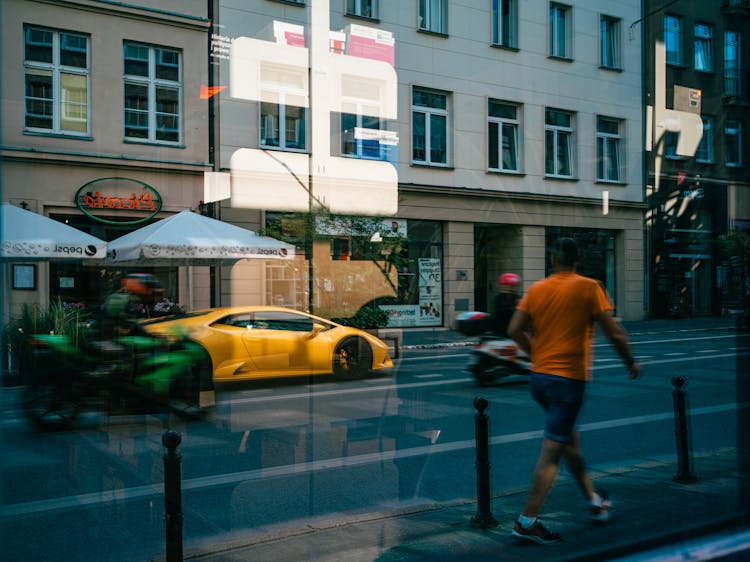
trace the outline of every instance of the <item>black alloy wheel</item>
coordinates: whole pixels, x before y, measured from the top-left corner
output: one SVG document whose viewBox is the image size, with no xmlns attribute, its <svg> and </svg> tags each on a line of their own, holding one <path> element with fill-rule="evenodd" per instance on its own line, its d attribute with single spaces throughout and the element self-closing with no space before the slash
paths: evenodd
<svg viewBox="0 0 750 562">
<path fill-rule="evenodd" d="M 347 337 L 336 346 L 333 358 L 333 368 L 335 377 L 341 380 L 357 380 L 366 377 L 372 368 L 373 354 L 371 347 L 363 338 L 355 337 Z"/>
</svg>

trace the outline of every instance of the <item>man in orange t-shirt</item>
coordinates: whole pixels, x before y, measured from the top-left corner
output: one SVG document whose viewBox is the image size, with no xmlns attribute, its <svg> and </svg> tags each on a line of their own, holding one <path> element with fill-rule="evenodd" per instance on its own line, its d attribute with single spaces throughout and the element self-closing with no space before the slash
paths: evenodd
<svg viewBox="0 0 750 562">
<path fill-rule="evenodd" d="M 640 376 L 640 367 L 632 356 L 626 334 L 612 316 L 612 307 L 604 290 L 598 281 L 576 274 L 578 251 L 575 241 L 569 238 L 560 238 L 551 259 L 555 273 L 531 286 L 519 304 L 508 328 L 509 335 L 531 356 L 532 365 L 529 386 L 533 397 L 544 409 L 546 416 L 543 442 L 524 510 L 515 523 L 512 535 L 516 539 L 544 544 L 560 540 L 560 535 L 547 530 L 536 518 L 558 473 L 560 461 L 564 459 L 589 505 L 589 515 L 594 522 L 607 522 L 611 504 L 604 490 L 594 490 L 579 447 L 579 435 L 574 425 L 583 402 L 585 384 L 589 377 L 590 356 L 595 322 L 599 324 L 608 339 L 626 364 L 630 379 Z M 531 328 L 534 336 L 528 335 Z"/>
</svg>

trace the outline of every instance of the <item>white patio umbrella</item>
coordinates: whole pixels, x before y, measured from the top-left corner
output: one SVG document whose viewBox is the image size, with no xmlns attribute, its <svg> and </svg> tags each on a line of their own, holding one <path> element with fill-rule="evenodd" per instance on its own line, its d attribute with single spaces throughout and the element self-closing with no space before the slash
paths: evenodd
<svg viewBox="0 0 750 562">
<path fill-rule="evenodd" d="M 217 265 L 223 263 L 232 263 L 240 259 L 290 259 L 294 257 L 294 246 L 270 237 L 262 236 L 252 231 L 189 211 L 182 211 L 172 216 L 147 225 L 108 243 L 108 257 L 110 262 L 125 262 L 149 266 L 202 265 Z"/>
<path fill-rule="evenodd" d="M 29 211 L 8 203 L 2 203 L 2 237 L 0 241 L 0 258 L 5 261 L 78 260 L 104 259 L 107 254 L 107 246 L 106 242 L 63 223 L 34 212 Z"/>
</svg>

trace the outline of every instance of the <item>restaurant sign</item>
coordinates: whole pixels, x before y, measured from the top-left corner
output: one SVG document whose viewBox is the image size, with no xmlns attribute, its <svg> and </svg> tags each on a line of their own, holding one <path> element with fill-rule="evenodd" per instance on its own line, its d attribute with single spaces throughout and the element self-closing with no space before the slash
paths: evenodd
<svg viewBox="0 0 750 562">
<path fill-rule="evenodd" d="M 150 220 L 161 210 L 162 204 L 161 196 L 155 188 L 141 181 L 130 178 L 118 177 L 107 177 L 90 181 L 77 190 L 75 197 L 75 204 L 84 214 L 96 221 L 114 225 L 136 225 Z"/>
</svg>

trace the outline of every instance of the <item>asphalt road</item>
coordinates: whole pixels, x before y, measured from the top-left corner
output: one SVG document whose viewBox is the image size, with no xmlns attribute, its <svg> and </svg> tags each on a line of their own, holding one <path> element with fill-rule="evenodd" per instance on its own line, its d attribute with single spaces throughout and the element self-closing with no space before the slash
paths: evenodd
<svg viewBox="0 0 750 562">
<path fill-rule="evenodd" d="M 542 416 L 528 395 L 525 377 L 510 377 L 489 388 L 478 388 L 466 370 L 468 348 L 410 350 L 397 364 L 395 375 L 345 383 L 323 379 L 278 381 L 222 390 L 215 413 L 209 420 L 188 423 L 168 415 L 109 416 L 96 413 L 86 416 L 74 430 L 57 433 L 36 433 L 19 414 L 16 389 L 3 389 L 2 511 L 0 517 L 1 560 L 145 560 L 164 553 L 163 432 L 169 427 L 181 432 L 182 480 L 185 544 L 220 535 L 224 541 L 248 528 L 269 525 L 303 526 L 312 519 L 345 519 L 359 513 L 468 498 L 475 495 L 474 397 L 481 395 L 489 400 L 493 490 L 526 488 L 538 449 Z M 686 376 L 692 447 L 697 451 L 736 444 L 735 357 L 739 351 L 730 330 L 684 333 L 651 333 L 633 337 L 635 356 L 645 365 L 642 379 L 630 382 L 619 360 L 604 342 L 596 344 L 593 376 L 580 427 L 589 464 L 597 469 L 624 465 L 637 459 L 675 456 L 672 376 Z"/>
</svg>

